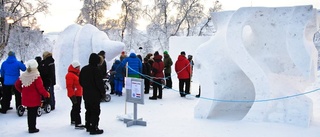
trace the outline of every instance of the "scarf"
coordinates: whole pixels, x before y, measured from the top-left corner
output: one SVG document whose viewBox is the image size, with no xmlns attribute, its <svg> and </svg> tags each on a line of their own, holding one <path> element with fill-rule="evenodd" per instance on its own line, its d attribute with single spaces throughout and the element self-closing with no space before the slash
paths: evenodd
<svg viewBox="0 0 320 137">
<path fill-rule="evenodd" d="M 23 86 L 27 87 L 31 85 L 40 75 L 39 71 L 37 70 L 33 70 L 30 72 L 26 72 L 21 75 L 20 78 L 21 81 Z"/>
</svg>

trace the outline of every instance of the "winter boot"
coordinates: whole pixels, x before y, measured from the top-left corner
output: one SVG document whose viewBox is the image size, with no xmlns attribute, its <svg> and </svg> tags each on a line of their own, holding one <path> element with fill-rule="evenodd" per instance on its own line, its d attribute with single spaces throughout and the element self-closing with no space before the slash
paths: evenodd
<svg viewBox="0 0 320 137">
<path fill-rule="evenodd" d="M 33 129 L 29 129 L 29 133 L 35 133 L 39 132 L 39 129 L 35 128 Z"/>
<path fill-rule="evenodd" d="M 104 133 L 103 132 L 103 130 L 98 128 L 96 125 L 90 132 L 90 135 L 95 135 Z"/>
<path fill-rule="evenodd" d="M 77 124 L 76 126 L 75 124 L 75 129 L 82 129 L 80 130 L 85 129 L 86 126 L 81 124 Z"/>
</svg>

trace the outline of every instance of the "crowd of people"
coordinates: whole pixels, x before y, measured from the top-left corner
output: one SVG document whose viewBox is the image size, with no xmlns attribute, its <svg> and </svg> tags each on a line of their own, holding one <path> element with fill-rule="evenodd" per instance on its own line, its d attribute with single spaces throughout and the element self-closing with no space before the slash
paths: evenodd
<svg viewBox="0 0 320 137">
<path fill-rule="evenodd" d="M 187 59 L 186 54 L 183 50 L 178 57 L 174 64 L 168 52 L 164 51 L 162 56 L 157 50 L 154 54 L 150 53 L 143 57 L 131 50 L 128 57 L 125 51 L 121 52 L 120 58 L 115 60 L 108 72 L 107 69 L 107 64 L 105 60 L 105 52 L 101 51 L 98 53 L 92 53 L 88 60 L 88 64 L 81 68 L 81 64 L 76 60 L 72 61 L 68 67 L 65 77 L 67 96 L 70 100 L 72 104 L 70 114 L 70 123 L 75 126 L 75 129 L 84 129 L 92 135 L 98 134 L 102 134 L 103 130 L 98 128 L 99 124 L 100 108 L 101 99 L 105 98 L 106 94 L 104 79 L 108 78 L 111 86 L 111 90 L 110 94 L 114 94 L 118 96 L 123 96 L 122 90 L 125 85 L 124 80 L 125 77 L 138 78 L 144 79 L 144 94 L 148 94 L 152 85 L 152 96 L 148 97 L 151 100 L 163 99 L 163 88 L 172 89 L 172 83 L 171 74 L 172 72 L 171 67 L 173 66 L 179 80 L 179 88 L 180 96 L 184 97 L 190 93 L 190 85 L 192 74 L 192 69 L 193 63 L 191 54 Z M 1 64 L 1 75 L 2 91 L 0 92 L 1 106 L 0 113 L 5 114 L 11 109 L 10 104 L 13 93 L 15 96 L 15 105 L 16 111 L 21 105 L 27 108 L 27 115 L 28 129 L 29 133 L 36 133 L 40 131 L 36 126 L 37 111 L 41 104 L 42 100 L 51 105 L 51 110 L 55 110 L 55 101 L 54 85 L 56 84 L 55 67 L 55 61 L 51 53 L 47 51 L 43 52 L 42 57 L 38 56 L 33 59 L 26 62 L 18 61 L 13 51 L 9 51 L 7 59 Z M 82 99 L 84 101 L 85 111 L 85 125 L 82 124 L 81 115 L 80 116 Z M 20 77 L 21 70 L 23 72 Z"/>
</svg>

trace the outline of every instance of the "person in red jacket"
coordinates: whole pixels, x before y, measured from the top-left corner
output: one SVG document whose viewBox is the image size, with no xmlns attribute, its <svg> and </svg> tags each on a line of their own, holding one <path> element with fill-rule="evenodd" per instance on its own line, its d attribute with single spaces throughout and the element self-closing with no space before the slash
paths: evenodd
<svg viewBox="0 0 320 137">
<path fill-rule="evenodd" d="M 164 71 L 163 73 L 164 68 L 164 64 L 162 60 L 162 56 L 161 55 L 160 56 L 158 51 L 157 50 L 154 54 L 154 64 L 153 62 L 152 67 L 151 71 L 152 71 L 151 75 L 153 78 L 153 84 L 152 82 L 153 90 L 153 96 L 148 98 L 151 100 L 153 100 L 162 99 L 162 81 L 164 78 Z M 157 95 L 158 89 L 159 91 L 159 95 Z"/>
<path fill-rule="evenodd" d="M 186 54 L 183 50 L 178 57 L 177 61 L 175 63 L 175 70 L 177 74 L 179 81 L 179 89 L 180 95 L 181 97 L 185 97 L 185 95 L 190 94 L 190 78 L 191 74 L 190 63 L 186 57 L 185 56 Z M 185 91 L 184 88 L 184 84 L 185 86 Z"/>
<path fill-rule="evenodd" d="M 85 126 L 81 124 L 81 115 L 80 117 L 81 109 L 81 104 L 83 92 L 82 88 L 79 82 L 80 64 L 78 61 L 74 61 L 69 65 L 68 70 L 68 72 L 65 77 L 66 81 L 67 95 L 70 99 L 72 103 L 72 109 L 70 113 L 71 119 L 71 124 L 75 124 L 75 129 L 84 129 L 85 127 Z"/>
<path fill-rule="evenodd" d="M 15 87 L 20 93 L 21 91 L 22 99 L 22 105 L 27 107 L 28 123 L 29 133 L 35 133 L 40 131 L 36 127 L 36 125 L 37 111 L 41 104 L 41 100 L 42 96 L 46 98 L 47 101 L 50 96 L 50 95 L 48 91 L 44 88 L 42 80 L 39 73 L 38 68 L 37 70 L 38 65 L 37 61 L 33 59 L 34 60 L 29 60 L 26 64 L 27 68 L 27 72 L 24 72 L 15 83 Z"/>
</svg>

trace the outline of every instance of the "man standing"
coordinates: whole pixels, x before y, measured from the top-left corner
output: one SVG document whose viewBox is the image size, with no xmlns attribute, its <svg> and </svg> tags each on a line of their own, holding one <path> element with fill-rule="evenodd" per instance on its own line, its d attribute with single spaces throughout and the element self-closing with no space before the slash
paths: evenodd
<svg viewBox="0 0 320 137">
<path fill-rule="evenodd" d="M 129 57 L 125 58 L 122 62 L 122 65 L 126 65 L 128 62 L 128 77 L 139 78 L 140 78 L 140 74 L 142 73 L 142 63 L 141 61 L 137 56 L 134 51 L 135 50 L 131 50 L 130 53 Z"/>
<path fill-rule="evenodd" d="M 100 109 L 100 100 L 104 98 L 105 94 L 104 84 L 103 83 L 103 79 L 99 67 L 98 69 L 98 65 L 100 61 L 100 57 L 96 53 L 92 53 L 89 58 L 89 64 L 83 67 L 80 72 L 79 79 L 80 85 L 82 86 L 83 90 L 83 95 L 84 103 L 86 111 L 85 116 L 85 126 L 88 133 L 89 131 L 91 135 L 99 134 L 103 134 L 103 130 L 98 128 L 98 126 L 100 118 L 99 118 L 101 110 Z"/>
<path fill-rule="evenodd" d="M 190 94 L 190 80 L 191 70 L 189 65 L 191 64 L 185 56 L 186 54 L 183 50 L 178 57 L 178 58 L 175 64 L 175 70 L 177 74 L 179 81 L 179 89 L 180 95 L 181 97 L 185 97 L 186 94 Z M 184 90 L 184 86 L 185 84 L 185 88 Z"/>
<path fill-rule="evenodd" d="M 6 114 L 7 110 L 11 109 L 10 108 L 10 104 L 12 97 L 12 91 L 14 92 L 15 96 L 16 108 L 21 105 L 21 93 L 17 91 L 14 85 L 17 79 L 19 78 L 20 74 L 20 70 L 23 71 L 27 70 L 26 69 L 26 66 L 21 62 L 17 60 L 14 52 L 10 51 L 8 54 L 8 58 L 2 63 L 1 68 L 1 75 L 4 80 L 3 85 L 3 96 L 1 101 L 1 105 L 2 107 L 0 111 L 0 113 Z"/>
<path fill-rule="evenodd" d="M 172 87 L 171 71 L 171 67 L 173 64 L 172 60 L 170 56 L 167 51 L 164 51 L 164 62 L 163 60 L 164 64 L 164 70 L 166 82 L 166 84 L 165 88 L 167 88 L 171 89 Z"/>
<path fill-rule="evenodd" d="M 41 79 L 42 77 L 43 84 L 46 90 L 48 90 L 50 94 L 50 100 L 51 110 L 55 110 L 55 102 L 54 85 L 56 84 L 55 67 L 55 61 L 52 56 L 52 53 L 45 51 L 43 54 L 43 59 L 40 64 L 38 68 L 40 73 Z"/>
</svg>

